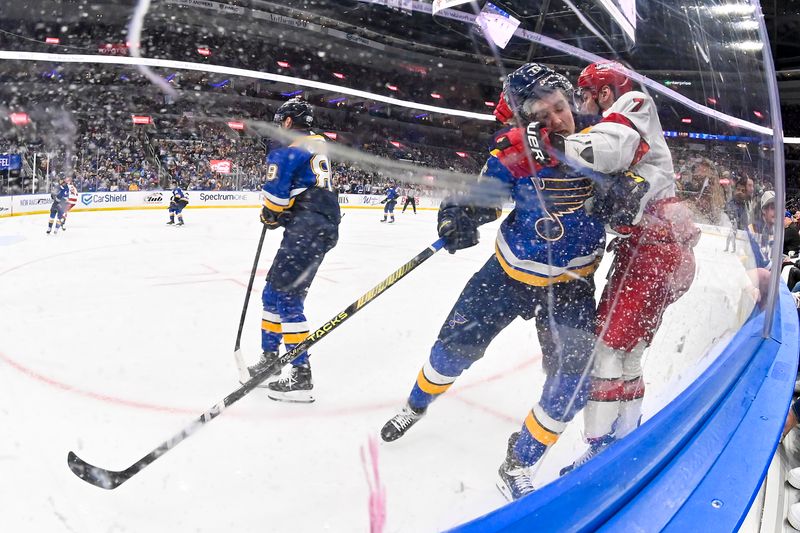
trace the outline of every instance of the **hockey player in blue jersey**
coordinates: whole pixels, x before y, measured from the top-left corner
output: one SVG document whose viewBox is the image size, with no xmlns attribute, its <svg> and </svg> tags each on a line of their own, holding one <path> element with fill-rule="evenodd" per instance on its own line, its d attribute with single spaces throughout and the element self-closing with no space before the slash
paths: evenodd
<svg viewBox="0 0 800 533">
<path fill-rule="evenodd" d="M 54 231 L 55 235 L 61 227 L 66 212 L 66 208 L 69 195 L 69 188 L 70 178 L 61 178 L 51 193 L 51 197 L 53 201 L 50 211 L 50 217 L 48 223 L 47 235 Z"/>
<path fill-rule="evenodd" d="M 169 218 L 168 225 L 175 225 L 175 217 L 177 214 L 177 225 L 180 226 L 184 225 L 182 214 L 183 209 L 188 205 L 189 201 L 178 182 L 172 182 L 172 194 L 168 210 L 169 214 Z"/>
<path fill-rule="evenodd" d="M 263 203 L 261 221 L 271 229 L 284 227 L 283 239 L 268 273 L 262 296 L 263 304 L 262 331 L 262 356 L 256 365 L 249 367 L 251 376 L 260 371 L 278 358 L 278 349 L 281 341 L 289 351 L 309 335 L 309 327 L 304 314 L 304 300 L 325 254 L 335 246 L 338 240 L 338 226 L 341 218 L 337 194 L 333 189 L 330 163 L 325 152 L 325 138 L 310 131 L 313 121 L 313 107 L 305 101 L 296 98 L 283 103 L 275 113 L 274 120 L 280 127 L 304 134 L 288 146 L 272 150 L 267 157 L 267 176 L 262 191 Z M 313 385 L 308 353 L 303 353 L 293 361 L 289 370 L 282 378 L 267 384 L 268 396 L 275 401 L 313 402 Z"/>
<path fill-rule="evenodd" d="M 385 190 L 386 197 L 381 202 L 384 206 L 384 214 L 381 222 L 387 222 L 387 218 L 387 214 L 390 218 L 388 222 L 391 223 L 395 222 L 394 211 L 399 195 L 394 185 L 394 182 L 390 182 L 389 187 Z"/>
<path fill-rule="evenodd" d="M 483 355 L 490 342 L 518 316 L 528 320 L 535 317 L 546 377 L 540 399 L 529 412 L 519 430 L 510 436 L 506 458 L 499 470 L 498 487 L 508 499 L 516 499 L 532 491 L 534 467 L 587 400 L 590 359 L 594 343 L 595 293 L 593 274 L 604 252 L 605 234 L 602 221 L 586 213 L 583 203 L 593 195 L 593 182 L 586 176 L 561 166 L 539 165 L 520 141 L 527 138 L 525 129 L 508 127 L 495 136 L 496 147 L 484 168 L 479 184 L 493 181 L 515 201 L 515 208 L 503 222 L 496 238 L 495 253 L 467 284 L 441 328 L 427 360 L 418 375 L 405 407 L 381 428 L 383 441 L 395 441 L 424 416 L 429 405 L 450 387 L 462 373 Z M 536 120 L 554 134 L 567 135 L 575 132 L 571 83 L 563 76 L 540 64 L 527 64 L 508 76 L 495 115 L 507 126 Z M 438 217 L 438 234 L 446 240 L 445 249 L 451 252 L 478 244 L 478 226 L 498 218 L 501 201 L 487 202 L 474 194 L 442 202 Z"/>
</svg>

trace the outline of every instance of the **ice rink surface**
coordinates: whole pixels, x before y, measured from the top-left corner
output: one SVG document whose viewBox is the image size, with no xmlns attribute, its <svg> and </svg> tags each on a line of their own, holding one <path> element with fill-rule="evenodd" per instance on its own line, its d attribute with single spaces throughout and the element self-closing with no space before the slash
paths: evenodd
<svg viewBox="0 0 800 533">
<path fill-rule="evenodd" d="M 65 463 L 69 449 L 97 466 L 123 470 L 238 387 L 233 348 L 242 302 L 261 227 L 256 209 L 204 209 L 185 211 L 186 227 L 166 227 L 167 211 L 72 212 L 66 233 L 46 235 L 46 215 L 0 219 L 0 481 L 0 532 L 162 532 L 369 531 L 368 489 L 360 454 L 370 438 L 403 403 L 447 313 L 468 279 L 492 254 L 497 222 L 481 228 L 481 244 L 455 254 L 436 254 L 311 350 L 316 402 L 308 405 L 276 403 L 258 389 L 115 491 L 104 491 L 75 478 Z M 485 513 L 505 503 L 493 483 L 509 437 L 539 396 L 543 378 L 534 324 L 517 319 L 402 440 L 380 446 L 379 468 L 387 499 L 387 531 L 440 531 Z M 668 314 L 646 362 L 646 414 L 676 395 L 706 365 L 746 314 L 739 302 L 746 285 L 738 256 L 721 253 L 725 238 L 706 234 L 697 249 L 699 275 L 692 289 Z M 398 213 L 396 224 L 381 224 L 379 210 L 346 210 L 338 246 L 326 257 L 305 304 L 312 329 L 330 318 L 435 240 L 435 211 Z M 279 231 L 267 233 L 241 347 L 251 363 L 260 351 L 260 296 L 263 280 L 281 236 Z M 546 457 L 537 479 L 543 484 L 583 451 L 580 415 Z M 596 277 L 600 291 L 609 263 L 607 256 Z"/>
</svg>

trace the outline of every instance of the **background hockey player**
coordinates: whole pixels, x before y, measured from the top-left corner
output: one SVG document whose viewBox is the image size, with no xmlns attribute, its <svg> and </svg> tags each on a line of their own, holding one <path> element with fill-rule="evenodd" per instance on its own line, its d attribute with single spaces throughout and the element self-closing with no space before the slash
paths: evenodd
<svg viewBox="0 0 800 533">
<path fill-rule="evenodd" d="M 50 211 L 47 234 L 53 232 L 56 234 L 61 226 L 66 210 L 67 201 L 69 196 L 69 185 L 68 178 L 61 178 L 51 193 L 51 197 L 53 201 Z"/>
<path fill-rule="evenodd" d="M 672 161 L 653 100 L 643 92 L 636 91 L 618 63 L 609 62 L 588 65 L 579 76 L 578 87 L 581 112 L 599 115 L 599 122 L 585 132 L 567 137 L 562 148 L 567 162 L 577 168 L 588 168 L 600 173 L 616 176 L 596 187 L 595 207 L 612 231 L 620 235 L 609 247 L 616 252 L 611 274 L 598 307 L 598 339 L 592 372 L 592 388 L 585 413 L 585 436 L 590 448 L 578 463 L 586 461 L 616 439 L 623 437 L 639 425 L 644 387 L 641 362 L 643 353 L 660 326 L 665 309 L 687 291 L 694 277 L 695 261 L 692 249 L 701 235 L 687 207 L 675 197 L 675 175 Z"/>
<path fill-rule="evenodd" d="M 588 386 L 588 369 L 594 341 L 595 309 L 593 274 L 604 251 L 605 235 L 602 222 L 586 213 L 583 204 L 592 194 L 592 183 L 586 176 L 554 167 L 538 167 L 531 157 L 523 128 L 513 127 L 501 131 L 482 174 L 482 182 L 493 182 L 515 201 L 515 209 L 503 222 L 496 238 L 495 253 L 469 281 L 443 325 L 429 357 L 417 377 L 406 406 L 385 424 L 380 434 L 385 442 L 398 439 L 425 414 L 429 404 L 453 385 L 458 376 L 483 356 L 488 344 L 519 315 L 525 319 L 535 318 L 547 378 L 539 401 L 528 414 L 520 430 L 510 436 L 506 459 L 499 470 L 498 488 L 511 500 L 532 491 L 533 468 L 585 402 Z M 508 76 L 495 114 L 505 125 L 538 120 L 551 131 L 565 136 L 574 133 L 572 106 L 573 87 L 565 77 L 540 64 L 527 64 Z M 438 231 L 446 240 L 445 248 L 451 252 L 478 244 L 478 225 L 497 219 L 503 197 L 484 199 L 474 196 L 456 201 L 445 200 L 440 207 Z"/>
<path fill-rule="evenodd" d="M 313 107 L 297 97 L 286 102 L 275 113 L 274 120 L 280 127 L 304 134 L 288 146 L 272 150 L 267 157 L 267 178 L 262 190 L 263 203 L 261 220 L 269 229 L 284 228 L 283 238 L 267 276 L 263 292 L 262 347 L 263 352 L 259 362 L 249 369 L 252 376 L 277 359 L 279 346 L 282 341 L 288 352 L 308 336 L 309 328 L 304 312 L 304 303 L 308 290 L 325 255 L 338 242 L 338 226 L 341 218 L 337 195 L 333 189 L 330 163 L 324 151 L 326 140 L 310 131 L 313 121 Z M 307 353 L 303 353 L 292 362 L 288 372 L 282 378 L 267 385 L 269 398 L 276 400 L 312 403 L 313 382 Z"/>
<path fill-rule="evenodd" d="M 167 224 L 171 225 L 175 224 L 175 217 L 177 214 L 177 225 L 180 226 L 184 225 L 182 214 L 183 209 L 185 208 L 189 201 L 182 189 L 179 183 L 175 182 L 174 181 L 173 186 L 172 194 L 168 210 L 170 218 Z"/>
<path fill-rule="evenodd" d="M 64 214 L 61 220 L 61 226 L 62 232 L 66 230 L 66 223 L 67 215 L 76 204 L 78 199 L 78 191 L 71 177 L 66 177 L 65 181 L 68 187 L 69 191 L 65 209 Z"/>
<path fill-rule="evenodd" d="M 384 206 L 384 214 L 381 222 L 387 222 L 387 216 L 387 214 L 390 218 L 388 222 L 391 223 L 395 222 L 394 211 L 399 195 L 392 181 L 385 192 L 386 197 L 381 202 Z"/>
</svg>

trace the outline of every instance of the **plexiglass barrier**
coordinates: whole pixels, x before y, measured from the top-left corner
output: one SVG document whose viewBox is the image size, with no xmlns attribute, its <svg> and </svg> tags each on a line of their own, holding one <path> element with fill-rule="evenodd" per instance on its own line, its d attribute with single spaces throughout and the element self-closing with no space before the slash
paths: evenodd
<svg viewBox="0 0 800 533">
<path fill-rule="evenodd" d="M 3 264 L 11 290 L 2 305 L 32 313 L 46 303 L 26 290 L 44 273 L 28 265 L 52 254 L 86 254 L 68 289 L 52 287 L 61 302 L 123 277 L 139 287 L 78 305 L 82 324 L 103 326 L 107 340 L 130 330 L 129 317 L 177 360 L 130 363 L 140 341 L 132 337 L 108 359 L 91 357 L 102 348 L 65 345 L 54 358 L 45 343 L 75 330 L 62 320 L 26 347 L 8 322 L 0 354 L 13 368 L 70 391 L 89 390 L 70 411 L 75 417 L 59 443 L 119 466 L 133 461 L 192 414 L 238 386 L 233 357 L 203 353 L 204 347 L 229 344 L 235 327 L 210 329 L 209 321 L 234 324 L 260 228 L 255 208 L 199 211 L 194 207 L 242 207 L 259 190 L 267 223 L 280 226 L 253 271 L 271 276 L 260 306 L 252 300 L 241 339 L 247 365 L 264 352 L 289 350 L 377 282 L 387 292 L 353 321 L 313 344 L 314 384 L 292 364 L 283 371 L 288 394 L 314 392 L 314 405 L 287 405 L 274 388 L 258 387 L 208 431 L 134 476 L 112 499 L 118 525 L 155 530 L 253 529 L 412 531 L 449 529 L 570 476 L 636 432 L 710 370 L 744 323 L 763 313 L 762 333 L 770 331 L 781 267 L 784 211 L 783 145 L 775 75 L 758 2 L 577 2 L 259 1 L 141 1 L 20 2 L 3 8 L 0 20 L 0 195 L 1 230 L 10 246 Z M 59 483 L 37 485 L 38 499 L 55 501 L 65 523 L 94 520 L 87 508 L 64 501 L 100 498 L 54 458 Z M 152 208 L 175 214 L 176 189 L 188 197 L 186 234 L 158 232 Z M 209 478 L 226 489 L 213 495 L 215 506 L 195 514 L 168 512 L 191 504 L 187 496 Z M 380 281 L 440 237 L 445 249 L 403 280 Z M 50 230 L 78 227 L 56 244 L 43 240 L 48 212 Z M 164 394 L 166 366 L 167 374 L 188 376 L 172 397 Z M 33 440 L 17 408 L 9 419 Z M 235 282 L 223 291 L 200 285 L 221 279 Z M 166 300 L 178 312 L 172 318 L 155 311 Z M 154 191 L 135 201 L 120 196 L 134 191 Z M 112 434 L 117 450 L 104 449 L 102 435 Z M 344 218 L 331 214 L 334 192 Z M 141 507 L 154 506 L 157 526 Z M 306 220 L 327 219 L 325 231 Z M 119 423 L 132 408 L 136 422 Z M 205 316 L 219 302 L 225 313 Z M 31 518 L 20 508 L 15 525 Z"/>
</svg>

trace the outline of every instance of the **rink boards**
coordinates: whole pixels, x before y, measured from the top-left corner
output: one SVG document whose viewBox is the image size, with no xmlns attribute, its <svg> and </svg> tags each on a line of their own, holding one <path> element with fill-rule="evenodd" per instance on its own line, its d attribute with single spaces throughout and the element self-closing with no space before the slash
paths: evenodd
<svg viewBox="0 0 800 533">
<path fill-rule="evenodd" d="M 105 191 L 79 193 L 77 202 L 72 211 L 102 211 L 156 209 L 165 209 L 169 206 L 171 191 Z M 255 208 L 261 206 L 260 191 L 187 191 L 189 202 L 187 209 L 204 208 Z M 29 195 L 0 196 L 0 218 L 12 216 L 42 214 L 48 213 L 53 200 L 49 194 L 33 194 Z M 339 203 L 342 208 L 373 209 L 384 209 L 382 202 L 386 195 L 362 194 L 339 194 Z M 441 199 L 432 197 L 418 197 L 417 210 L 428 210 L 437 209 Z"/>
</svg>

